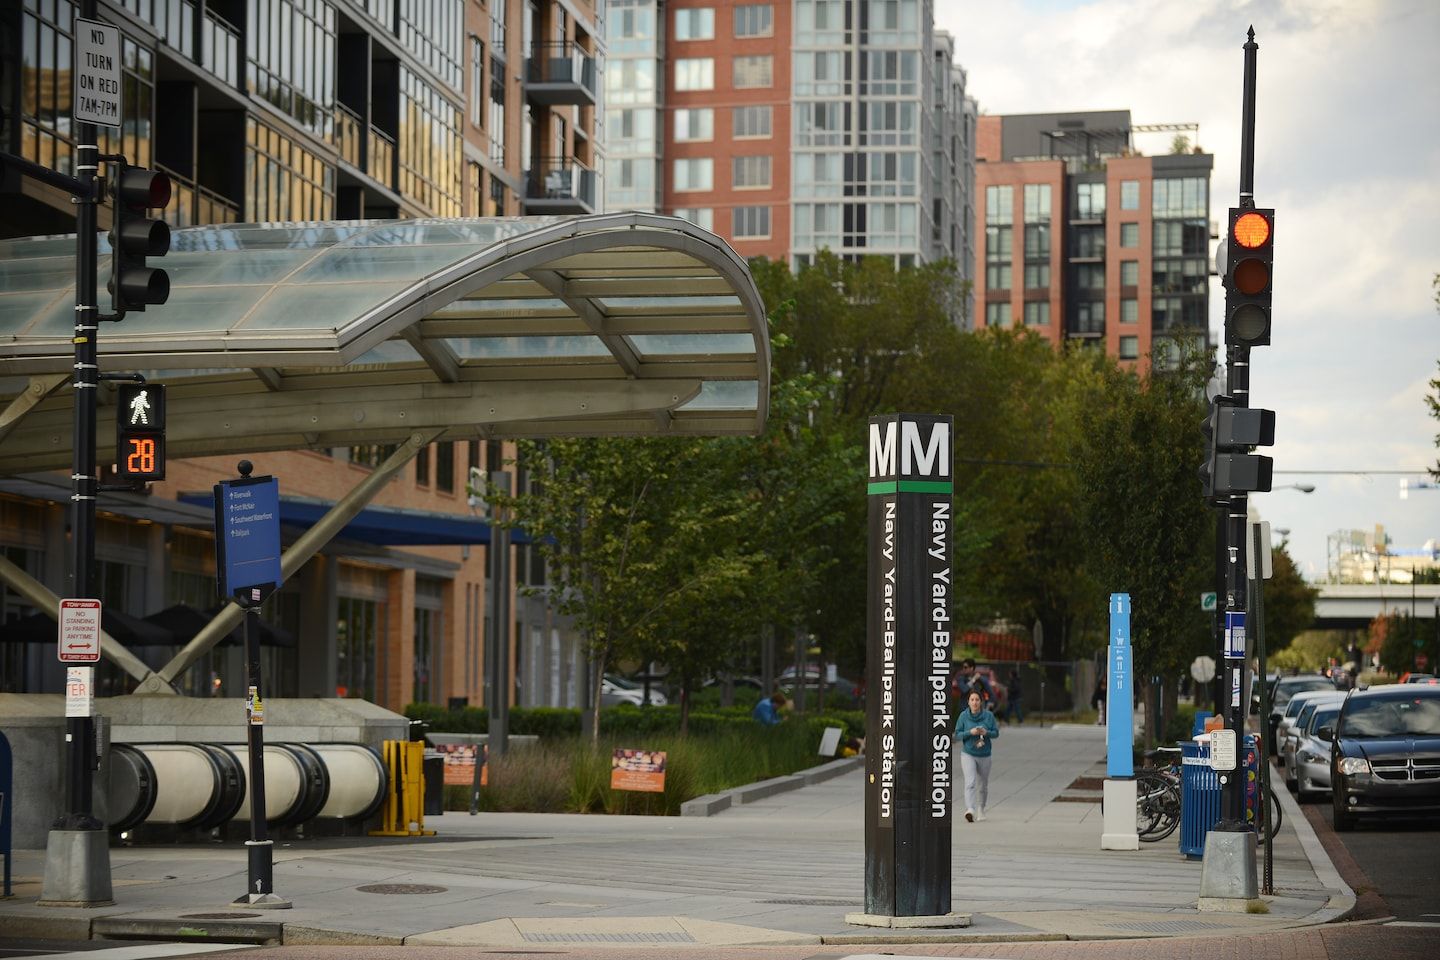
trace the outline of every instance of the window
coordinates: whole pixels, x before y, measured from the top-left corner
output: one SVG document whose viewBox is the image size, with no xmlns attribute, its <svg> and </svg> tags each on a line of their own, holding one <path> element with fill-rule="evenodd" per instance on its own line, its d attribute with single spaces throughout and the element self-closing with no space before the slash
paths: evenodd
<svg viewBox="0 0 1440 960">
<path fill-rule="evenodd" d="M 745 206 L 734 208 L 734 214 L 732 235 L 736 238 L 765 238 L 770 236 L 770 206 Z"/>
<path fill-rule="evenodd" d="M 1048 260 L 1051 252 L 1050 239 L 1050 229 L 1048 225 L 1038 224 L 1027 224 L 1024 229 L 1025 245 L 1025 260 Z"/>
<path fill-rule="evenodd" d="M 1034 223 L 1049 220 L 1051 215 L 1051 184 L 1028 184 L 1023 187 L 1024 211 L 1024 219 L 1026 223 Z"/>
<path fill-rule="evenodd" d="M 455 453 L 453 441 L 444 441 L 436 444 L 436 460 L 435 469 L 436 490 L 453 493 L 455 488 Z"/>
<path fill-rule="evenodd" d="M 324 162 L 320 156 L 305 149 L 299 143 L 254 119 L 247 121 L 247 148 L 245 158 L 245 194 L 247 222 L 328 220 L 332 218 L 335 169 Z"/>
<path fill-rule="evenodd" d="M 490 96 L 487 110 L 489 119 L 488 127 L 490 134 L 490 159 L 501 166 L 505 165 L 506 121 L 505 89 L 506 75 L 505 62 L 492 55 L 490 62 Z"/>
<path fill-rule="evenodd" d="M 1012 226 L 987 226 L 986 231 L 985 257 L 986 261 L 986 289 L 1002 290 L 1011 288 L 1013 243 Z"/>
<path fill-rule="evenodd" d="M 673 166 L 674 190 L 679 191 L 713 190 L 713 160 L 709 158 L 681 158 L 675 160 Z"/>
<path fill-rule="evenodd" d="M 1134 248 L 1139 246 L 1139 223 L 1122 223 L 1120 229 L 1120 247 L 1125 248 Z"/>
<path fill-rule="evenodd" d="M 276 107 L 309 132 L 326 139 L 331 137 L 335 98 L 336 18 L 334 6 L 298 0 L 271 0 L 267 3 L 247 3 L 248 85 L 252 94 Z M 453 38 L 453 50 L 434 48 L 437 67 L 444 67 L 447 79 L 459 87 L 458 65 L 460 37 L 457 18 Z M 453 62 L 455 72 L 452 81 L 448 71 Z"/>
<path fill-rule="evenodd" d="M 435 215 L 445 217 L 459 216 L 462 169 L 461 112 L 451 101 L 409 68 L 402 66 L 400 72 L 400 118 L 398 144 L 401 193 L 412 198 Z"/>
<path fill-rule="evenodd" d="M 652 103 L 656 98 L 656 59 L 618 59 L 608 64 L 605 70 L 605 105 L 607 110 L 612 106 L 640 103 Z M 677 70 L 677 83 L 681 77 Z"/>
<path fill-rule="evenodd" d="M 1140 210 L 1140 185 L 1138 180 L 1126 180 L 1121 182 L 1121 195 L 1120 210 Z"/>
<path fill-rule="evenodd" d="M 1137 336 L 1123 336 L 1119 338 L 1119 359 L 1126 360 L 1136 360 L 1139 356 Z"/>
<path fill-rule="evenodd" d="M 837 248 L 841 246 L 842 217 L 840 204 L 827 203 L 823 204 L 795 204 L 793 208 L 793 224 L 794 246 L 798 248 Z"/>
<path fill-rule="evenodd" d="M 732 120 L 734 138 L 770 138 L 772 134 L 772 107 L 767 105 L 738 107 L 733 109 Z"/>
<path fill-rule="evenodd" d="M 1152 214 L 1156 217 L 1208 217 L 1208 182 L 1206 178 L 1190 177 L 1184 178 L 1156 179 L 1152 185 Z"/>
<path fill-rule="evenodd" d="M 675 10 L 675 40 L 684 41 L 714 39 L 714 8 L 694 8 Z"/>
<path fill-rule="evenodd" d="M 399 36 L 402 43 L 451 87 L 457 90 L 461 87 L 461 41 L 464 16 L 464 0 L 399 0 Z M 306 7 L 321 6 L 305 3 Z M 328 16 L 333 20 L 333 9 Z"/>
<path fill-rule="evenodd" d="M 1123 287 L 1138 287 L 1139 283 L 1139 266 L 1138 261 L 1127 261 L 1120 262 L 1120 285 Z"/>
<path fill-rule="evenodd" d="M 1013 220 L 1013 186 L 988 186 L 986 190 L 986 223 L 993 225 L 1011 224 Z"/>
<path fill-rule="evenodd" d="M 1138 322 L 1138 301 L 1134 298 L 1125 298 L 1120 301 L 1120 322 L 1125 323 L 1134 323 Z"/>
<path fill-rule="evenodd" d="M 1106 188 L 1104 183 L 1081 183 L 1076 186 L 1077 198 L 1075 213 L 1076 219 L 1099 219 L 1104 218 L 1106 198 Z"/>
<path fill-rule="evenodd" d="M 838 197 L 844 194 L 844 156 L 838 153 L 797 153 L 793 155 L 792 176 L 793 191 L 797 197 Z"/>
<path fill-rule="evenodd" d="M 771 159 L 769 155 L 732 158 L 732 188 L 763 188 L 771 186 Z"/>
<path fill-rule="evenodd" d="M 415 480 L 418 485 L 426 486 L 430 484 L 431 468 L 431 449 L 428 444 L 418 452 L 415 461 Z"/>
<path fill-rule="evenodd" d="M 1081 225 L 1071 228 L 1072 250 L 1071 256 L 1075 258 L 1094 259 L 1100 259 L 1104 257 L 1105 247 L 1105 234 L 1103 226 L 1087 226 Z"/>
<path fill-rule="evenodd" d="M 734 36 L 738 38 L 751 37 L 767 37 L 773 35 L 773 10 L 771 4 L 743 4 L 736 7 L 734 11 Z"/>
<path fill-rule="evenodd" d="M 706 230 L 713 231 L 713 208 L 678 208 L 673 211 L 673 216 L 687 220 Z"/>
<path fill-rule="evenodd" d="M 1079 333 L 1104 333 L 1104 302 L 1096 300 L 1078 302 L 1076 308 L 1076 326 L 1074 332 Z"/>
<path fill-rule="evenodd" d="M 1050 264 L 1035 264 L 1027 263 L 1024 268 L 1025 289 L 1044 289 L 1050 286 Z"/>
<path fill-rule="evenodd" d="M 712 90 L 714 86 L 714 58 L 686 58 L 675 60 L 675 90 L 680 91 L 691 91 Z"/>
<path fill-rule="evenodd" d="M 919 54 L 915 52 L 887 50 L 865 50 L 862 54 L 862 97 L 909 97 L 919 94 Z"/>
<path fill-rule="evenodd" d="M 794 54 L 793 65 L 793 91 L 796 96 L 844 96 L 850 93 L 849 85 L 850 59 L 841 51 L 819 51 L 813 52 L 801 51 Z"/>
<path fill-rule="evenodd" d="M 1024 304 L 1024 322 L 1026 326 L 1046 325 L 1050 324 L 1050 303 L 1046 301 L 1031 301 Z"/>
<path fill-rule="evenodd" d="M 483 78 L 485 55 L 483 42 L 478 36 L 470 35 L 471 54 L 470 61 L 470 85 L 467 95 L 469 106 L 469 119 L 472 124 L 484 127 L 484 109 L 485 99 L 480 91 L 484 90 Z"/>
<path fill-rule="evenodd" d="M 796 145 L 800 147 L 848 145 L 850 108 L 848 104 L 836 102 L 797 103 L 793 111 Z"/>
<path fill-rule="evenodd" d="M 677 109 L 674 114 L 674 142 L 711 141 L 714 137 L 714 111 L 708 107 L 698 109 Z"/>
<path fill-rule="evenodd" d="M 767 88 L 772 86 L 773 78 L 773 57 L 769 55 L 759 55 L 755 56 L 737 56 L 732 59 L 732 84 L 735 89 Z"/>
<path fill-rule="evenodd" d="M 861 106 L 862 125 L 860 140 L 862 146 L 912 146 L 918 141 L 918 124 L 917 119 L 919 106 L 916 102 L 894 101 L 872 101 Z"/>
<path fill-rule="evenodd" d="M 987 326 L 1002 326 L 1009 324 L 1009 316 L 1010 304 L 1006 302 L 995 302 L 985 304 L 985 321 Z"/>
</svg>

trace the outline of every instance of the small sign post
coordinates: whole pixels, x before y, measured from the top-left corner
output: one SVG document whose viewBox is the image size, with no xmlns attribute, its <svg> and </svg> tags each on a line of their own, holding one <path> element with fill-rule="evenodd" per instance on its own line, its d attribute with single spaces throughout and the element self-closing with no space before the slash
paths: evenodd
<svg viewBox="0 0 1440 960">
<path fill-rule="evenodd" d="M 97 21 L 78 18 L 74 21 L 75 60 L 74 64 L 73 119 L 79 123 L 89 123 L 118 128 L 122 126 L 122 65 L 120 32 L 118 27 Z"/>
<path fill-rule="evenodd" d="M 216 563 L 219 592 L 223 600 L 232 600 L 245 609 L 245 645 L 248 679 L 246 702 L 246 732 L 248 749 L 251 840 L 247 841 L 248 865 L 247 891 L 233 903 L 251 907 L 290 908 L 291 902 L 273 893 L 273 841 L 269 839 L 266 821 L 264 767 L 264 713 L 260 667 L 258 619 L 259 607 L 282 584 L 280 522 L 278 480 L 273 477 L 251 477 L 252 463 L 243 459 L 237 466 L 240 478 L 218 482 L 214 488 Z"/>
</svg>

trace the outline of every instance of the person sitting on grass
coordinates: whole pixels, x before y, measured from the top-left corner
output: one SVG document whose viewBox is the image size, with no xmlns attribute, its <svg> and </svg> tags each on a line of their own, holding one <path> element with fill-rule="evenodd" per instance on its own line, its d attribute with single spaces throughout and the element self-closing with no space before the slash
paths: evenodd
<svg viewBox="0 0 1440 960">
<path fill-rule="evenodd" d="M 772 726 L 781 723 L 780 709 L 786 704 L 786 698 L 783 693 L 778 691 L 769 697 L 760 699 L 752 713 L 752 718 L 764 726 Z"/>
</svg>

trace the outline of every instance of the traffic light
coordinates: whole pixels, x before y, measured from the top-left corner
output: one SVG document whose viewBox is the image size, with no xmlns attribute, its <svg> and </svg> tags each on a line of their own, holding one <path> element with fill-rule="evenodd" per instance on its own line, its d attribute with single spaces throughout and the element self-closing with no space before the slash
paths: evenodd
<svg viewBox="0 0 1440 960">
<path fill-rule="evenodd" d="M 117 416 L 116 475 L 121 480 L 136 482 L 156 481 L 165 479 L 165 387 L 157 384 L 122 384 L 118 390 Z"/>
<path fill-rule="evenodd" d="M 1225 337 L 1228 344 L 1260 346 L 1270 344 L 1274 219 L 1274 209 L 1231 208 L 1229 212 L 1229 231 L 1227 235 L 1224 283 L 1226 288 L 1225 315 Z"/>
<path fill-rule="evenodd" d="M 1233 398 L 1221 395 L 1212 400 L 1210 412 L 1201 425 L 1206 438 L 1206 459 L 1200 469 L 1203 496 L 1208 500 L 1223 499 L 1235 494 L 1270 491 L 1271 487 L 1273 462 L 1271 458 L 1249 452 L 1254 446 L 1273 446 L 1275 418 L 1274 411 L 1239 407 Z"/>
<path fill-rule="evenodd" d="M 110 240 L 112 251 L 112 273 L 108 286 L 116 313 L 144 311 L 148 304 L 164 304 L 169 297 L 169 277 L 164 270 L 147 266 L 146 257 L 163 257 L 170 249 L 170 229 L 164 221 L 149 219 L 149 211 L 167 207 L 171 198 L 171 180 L 166 174 L 121 164 L 111 192 L 114 202 Z"/>
</svg>

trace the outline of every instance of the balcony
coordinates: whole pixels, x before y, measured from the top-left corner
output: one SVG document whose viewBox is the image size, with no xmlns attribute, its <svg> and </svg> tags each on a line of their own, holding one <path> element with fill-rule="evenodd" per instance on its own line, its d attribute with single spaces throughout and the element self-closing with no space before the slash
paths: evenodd
<svg viewBox="0 0 1440 960">
<path fill-rule="evenodd" d="M 361 131 L 363 127 L 363 121 L 359 115 L 342 104 L 337 102 L 335 108 L 335 127 L 340 159 L 357 169 L 363 169 L 361 161 L 362 147 Z"/>
<path fill-rule="evenodd" d="M 172 181 L 172 203 L 165 208 L 164 218 L 173 228 L 239 222 L 240 209 L 238 204 L 202 186 L 196 185 L 183 176 L 157 163 L 156 168 L 170 177 Z"/>
<path fill-rule="evenodd" d="M 527 172 L 525 210 L 526 214 L 592 214 L 596 212 L 597 187 L 596 172 L 570 158 L 540 158 L 537 166 Z"/>
<path fill-rule="evenodd" d="M 560 42 L 538 42 L 532 45 L 531 56 L 526 59 L 525 72 L 527 97 L 533 102 L 548 105 L 597 105 L 596 63 L 594 58 L 570 41 Z"/>
<path fill-rule="evenodd" d="M 366 171 L 372 178 L 391 189 L 395 189 L 395 139 L 371 126 L 369 130 Z"/>
<path fill-rule="evenodd" d="M 238 56 L 240 32 L 237 28 L 207 9 L 202 20 L 202 66 L 208 71 L 231 87 L 238 86 L 239 62 Z"/>
</svg>

